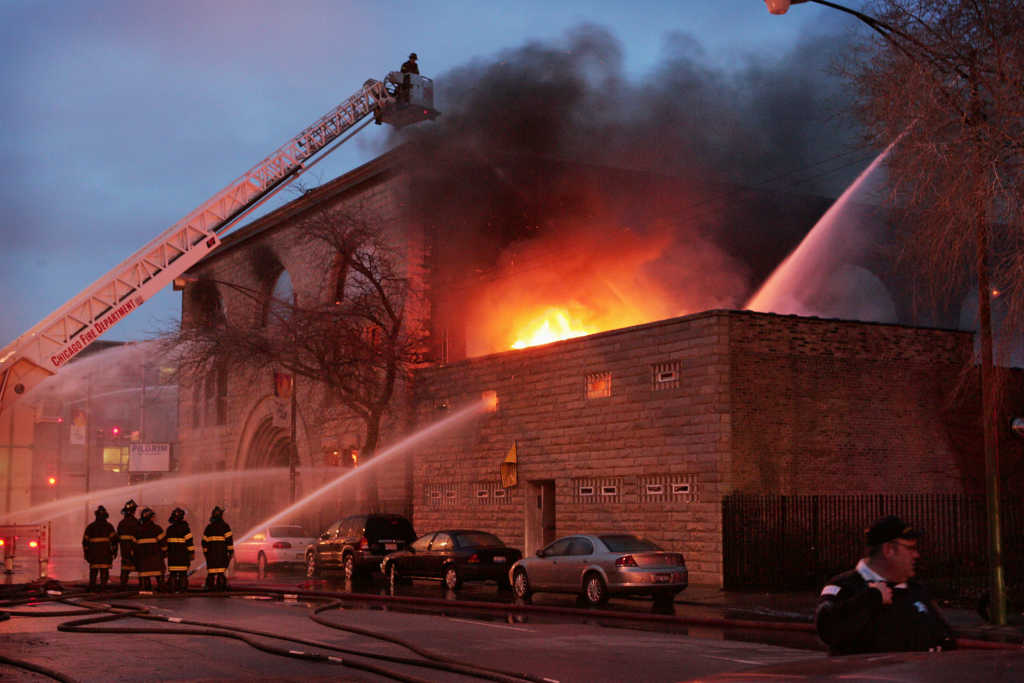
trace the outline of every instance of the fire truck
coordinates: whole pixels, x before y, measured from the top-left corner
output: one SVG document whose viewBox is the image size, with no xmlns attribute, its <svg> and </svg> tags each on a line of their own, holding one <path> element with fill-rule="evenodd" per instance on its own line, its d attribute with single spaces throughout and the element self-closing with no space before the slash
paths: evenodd
<svg viewBox="0 0 1024 683">
<path fill-rule="evenodd" d="M 433 80 L 420 75 L 392 72 L 382 81 L 370 78 L 354 94 L 286 142 L 282 146 L 11 343 L 0 351 L 0 416 L 18 398 L 47 377 L 54 374 L 92 342 L 220 245 L 220 236 L 372 121 L 400 128 L 439 116 L 433 105 Z"/>
</svg>

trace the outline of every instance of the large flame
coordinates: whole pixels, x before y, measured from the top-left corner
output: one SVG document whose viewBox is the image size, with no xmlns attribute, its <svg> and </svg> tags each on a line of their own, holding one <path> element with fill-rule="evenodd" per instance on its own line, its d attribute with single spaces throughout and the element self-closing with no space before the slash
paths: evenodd
<svg viewBox="0 0 1024 683">
<path fill-rule="evenodd" d="M 626 229 L 593 224 L 583 227 L 569 228 L 514 245 L 503 254 L 502 263 L 480 284 L 470 305 L 465 352 L 470 356 L 529 347 L 663 319 L 723 305 L 734 305 L 733 296 L 744 288 L 734 266 L 720 250 L 692 235 L 680 240 L 671 228 L 652 229 L 643 234 Z"/>
<path fill-rule="evenodd" d="M 520 349 L 586 335 L 601 331 L 571 320 L 569 310 L 563 307 L 548 307 L 522 329 L 523 336 L 515 341 L 510 347 L 514 349 Z"/>
</svg>

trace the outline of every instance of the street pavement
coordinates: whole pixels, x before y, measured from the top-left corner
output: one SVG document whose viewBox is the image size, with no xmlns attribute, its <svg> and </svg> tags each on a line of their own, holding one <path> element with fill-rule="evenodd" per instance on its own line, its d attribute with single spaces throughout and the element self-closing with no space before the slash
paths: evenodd
<svg viewBox="0 0 1024 683">
<path fill-rule="evenodd" d="M 323 613 L 332 622 L 393 636 L 462 662 L 529 674 L 553 681 L 676 681 L 825 656 L 819 652 L 691 635 L 605 627 L 598 624 L 537 620 L 527 617 L 491 621 L 464 617 L 415 614 L 377 609 L 348 609 Z M 310 662 L 264 653 L 238 641 L 195 635 L 58 633 L 57 624 L 81 617 L 16 617 L 0 622 L 0 641 L 4 655 L 47 666 L 79 681 L 278 680 L 328 680 L 376 681 L 388 679 L 336 663 Z M 474 680 L 458 674 L 374 660 L 372 655 L 416 656 L 393 643 L 325 627 L 309 619 L 311 604 L 231 597 L 191 595 L 187 597 L 160 597 L 120 599 L 117 604 L 143 605 L 159 615 L 281 633 L 358 651 L 362 656 L 351 656 L 316 647 L 279 642 L 275 645 L 308 652 L 317 651 L 379 666 L 430 681 L 461 681 Z M 186 628 L 184 624 L 162 623 L 125 618 L 97 628 Z M 0 680 L 34 680 L 31 675 L 0 664 Z M 34 609 L 41 611 L 68 608 L 50 603 Z"/>
</svg>

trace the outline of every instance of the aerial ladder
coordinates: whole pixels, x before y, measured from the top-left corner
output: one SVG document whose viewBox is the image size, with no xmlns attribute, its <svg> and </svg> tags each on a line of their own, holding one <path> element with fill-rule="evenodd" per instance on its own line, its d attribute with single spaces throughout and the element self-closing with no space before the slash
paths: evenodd
<svg viewBox="0 0 1024 683">
<path fill-rule="evenodd" d="M 223 233 L 372 121 L 401 127 L 439 116 L 433 105 L 433 82 L 420 75 L 391 72 L 383 82 L 369 78 L 359 90 L 230 184 L 0 351 L 0 416 L 18 398 L 47 377 L 53 375 L 96 339 L 216 248 Z"/>
</svg>

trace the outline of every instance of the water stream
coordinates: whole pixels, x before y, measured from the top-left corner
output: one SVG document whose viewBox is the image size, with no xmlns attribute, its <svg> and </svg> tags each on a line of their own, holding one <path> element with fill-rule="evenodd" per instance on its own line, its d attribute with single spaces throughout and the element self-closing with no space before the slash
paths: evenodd
<svg viewBox="0 0 1024 683">
<path fill-rule="evenodd" d="M 895 322 L 896 310 L 888 291 L 876 276 L 857 262 L 870 245 L 873 230 L 880 222 L 873 200 L 883 178 L 884 162 L 900 138 L 896 139 L 869 165 L 830 207 L 801 242 L 776 269 L 744 307 L 754 311 L 888 322 Z"/>
</svg>

